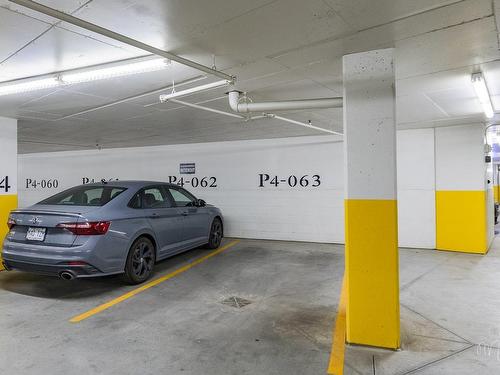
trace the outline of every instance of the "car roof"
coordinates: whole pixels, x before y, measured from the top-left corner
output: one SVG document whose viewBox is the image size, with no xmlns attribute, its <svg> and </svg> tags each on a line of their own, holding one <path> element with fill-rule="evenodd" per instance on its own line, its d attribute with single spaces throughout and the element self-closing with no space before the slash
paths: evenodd
<svg viewBox="0 0 500 375">
<path fill-rule="evenodd" d="M 178 185 L 173 184 L 165 182 L 157 181 L 132 180 L 131 180 L 113 180 L 109 181 L 101 182 L 85 184 L 84 186 L 110 186 L 128 188 L 139 188 L 152 185 L 166 185 L 178 187 Z"/>
</svg>

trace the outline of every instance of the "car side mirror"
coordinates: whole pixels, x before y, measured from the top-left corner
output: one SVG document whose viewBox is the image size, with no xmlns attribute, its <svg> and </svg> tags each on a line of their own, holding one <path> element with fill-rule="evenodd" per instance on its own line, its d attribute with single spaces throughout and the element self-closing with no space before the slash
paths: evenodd
<svg viewBox="0 0 500 375">
<path fill-rule="evenodd" d="M 195 203 L 197 207 L 204 207 L 206 206 L 206 202 L 202 199 L 197 199 Z"/>
</svg>

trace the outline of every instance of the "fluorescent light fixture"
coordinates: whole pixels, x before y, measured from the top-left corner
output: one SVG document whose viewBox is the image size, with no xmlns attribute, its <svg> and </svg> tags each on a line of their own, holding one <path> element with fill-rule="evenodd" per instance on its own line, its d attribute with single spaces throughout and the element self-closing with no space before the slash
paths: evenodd
<svg viewBox="0 0 500 375">
<path fill-rule="evenodd" d="M 493 107 L 487 86 L 484 77 L 482 73 L 473 73 L 471 78 L 474 89 L 483 109 L 484 113 L 487 118 L 492 118 L 494 115 Z"/>
<path fill-rule="evenodd" d="M 207 84 L 198 86 L 188 89 L 176 92 L 172 92 L 171 94 L 164 94 L 159 97 L 161 104 L 171 99 L 180 97 L 192 94 L 199 92 L 216 88 L 225 86 L 233 83 L 227 80 L 226 80 L 217 81 L 212 83 Z"/>
<path fill-rule="evenodd" d="M 170 60 L 162 58 L 156 58 L 123 64 L 115 63 L 107 63 L 100 67 L 76 69 L 66 72 L 55 73 L 51 76 L 47 76 L 31 79 L 24 79 L 7 82 L 0 84 L 0 96 L 56 87 L 117 77 L 141 73 L 157 71 L 164 69 L 171 64 Z"/>
<path fill-rule="evenodd" d="M 102 68 L 79 72 L 64 73 L 59 77 L 64 84 L 71 84 L 94 81 L 104 79 L 106 79 L 135 74 L 156 71 L 164 69 L 171 63 L 169 59 L 160 58 L 158 59 L 154 59 L 138 62 Z"/>
<path fill-rule="evenodd" d="M 2 86 L 0 86 L 0 95 L 6 95 L 18 93 L 22 93 L 42 89 L 51 88 L 60 85 L 60 81 L 55 77 L 49 77 L 51 78 L 46 78 L 18 83 L 14 83 Z"/>
</svg>

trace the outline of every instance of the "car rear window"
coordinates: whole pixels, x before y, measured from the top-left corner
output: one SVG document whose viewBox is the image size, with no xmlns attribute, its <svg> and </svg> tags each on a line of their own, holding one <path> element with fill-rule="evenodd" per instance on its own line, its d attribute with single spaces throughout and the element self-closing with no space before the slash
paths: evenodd
<svg viewBox="0 0 500 375">
<path fill-rule="evenodd" d="M 110 186 L 77 186 L 64 191 L 39 202 L 39 204 L 50 205 L 60 205 L 83 206 L 102 206 L 106 204 L 123 192 L 126 188 Z"/>
</svg>

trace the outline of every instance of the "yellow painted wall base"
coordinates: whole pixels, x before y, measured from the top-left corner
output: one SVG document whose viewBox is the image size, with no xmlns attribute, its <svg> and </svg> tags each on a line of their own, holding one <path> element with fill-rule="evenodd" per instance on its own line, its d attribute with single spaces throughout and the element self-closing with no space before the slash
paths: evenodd
<svg viewBox="0 0 500 375">
<path fill-rule="evenodd" d="M 0 251 L 5 236 L 8 232 L 7 221 L 10 211 L 16 208 L 18 203 L 17 199 L 17 195 L 0 195 Z M 3 270 L 3 268 L 0 261 L 0 270 Z M 0 260 L 1 258 L 1 251 L 0 253 Z"/>
<path fill-rule="evenodd" d="M 495 203 L 499 203 L 500 195 L 500 186 L 498 185 L 494 185 L 493 189 L 494 197 L 494 201 Z"/>
<path fill-rule="evenodd" d="M 440 250 L 456 251 L 461 252 L 484 254 L 488 251 L 489 245 L 487 237 L 486 191 L 436 191 L 436 248 Z"/>
<path fill-rule="evenodd" d="M 400 347 L 399 279 L 398 243 L 397 224 L 397 200 L 345 200 L 345 207 L 347 305 L 346 316 L 346 334 L 348 343 L 395 349 Z"/>
</svg>

